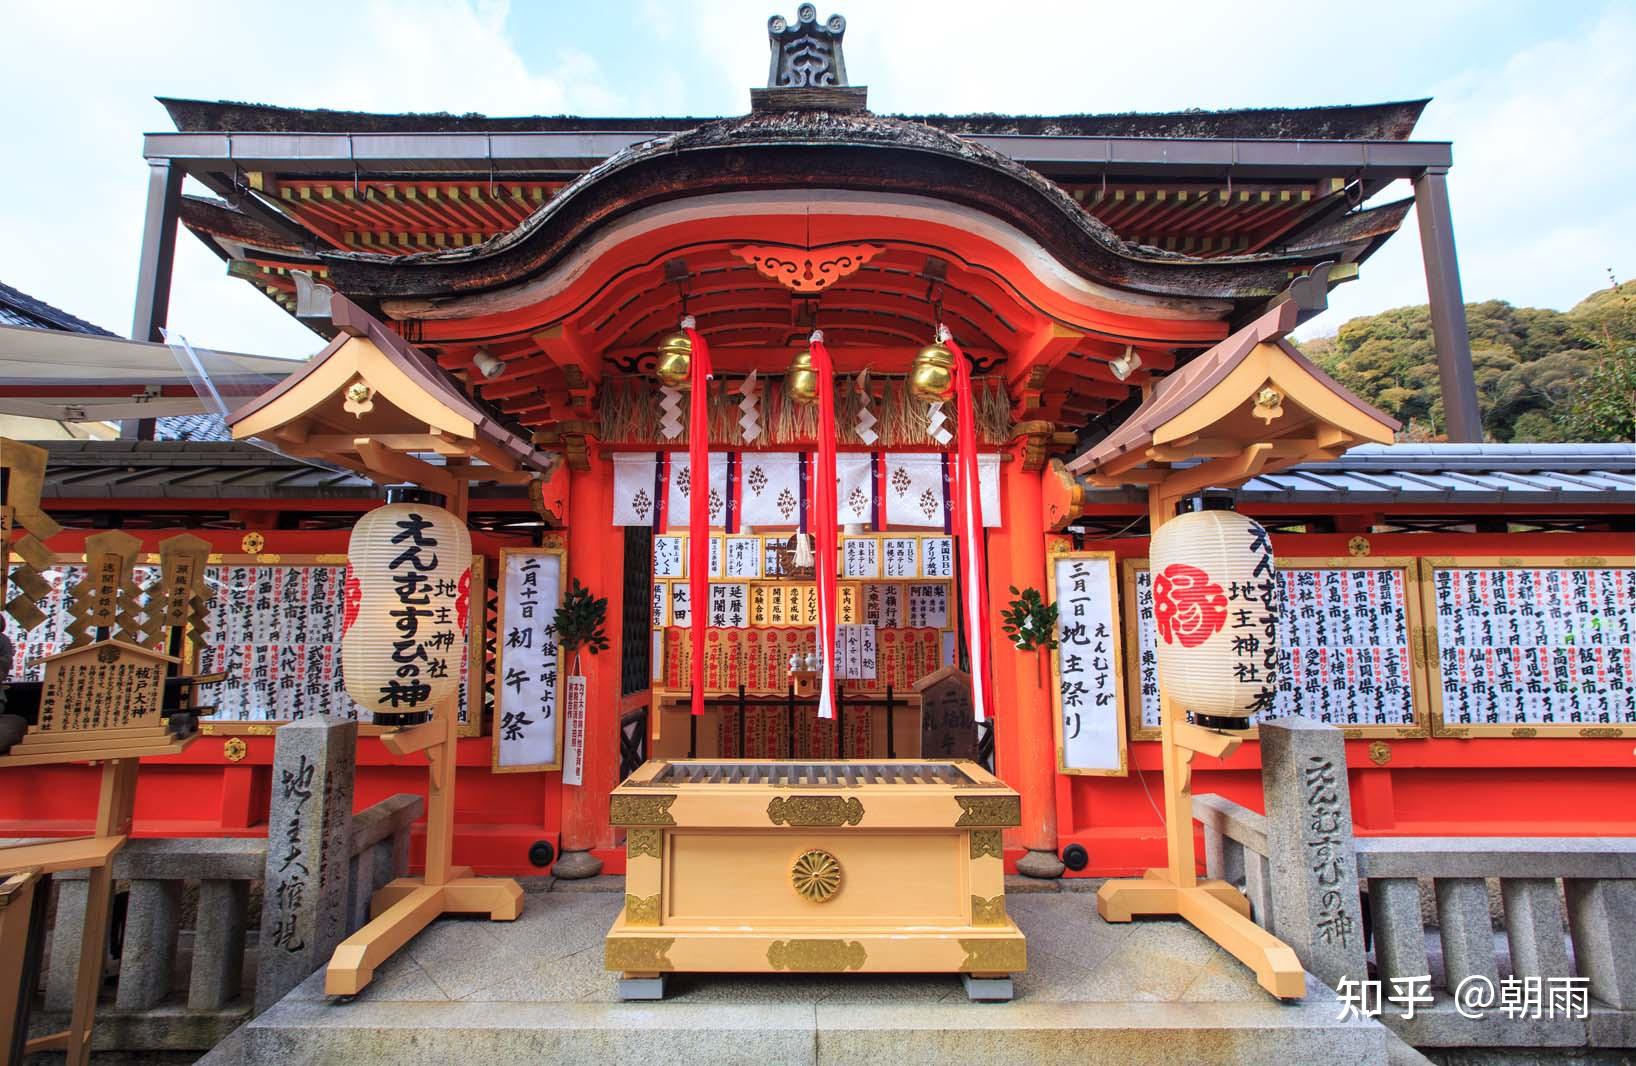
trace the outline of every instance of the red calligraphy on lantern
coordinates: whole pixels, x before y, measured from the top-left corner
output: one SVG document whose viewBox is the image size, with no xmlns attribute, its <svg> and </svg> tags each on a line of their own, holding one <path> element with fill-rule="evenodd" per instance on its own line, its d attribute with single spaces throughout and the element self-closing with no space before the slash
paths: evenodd
<svg viewBox="0 0 1636 1066">
<path fill-rule="evenodd" d="M 1166 643 L 1179 643 L 1185 647 L 1197 647 L 1219 631 L 1225 623 L 1227 614 L 1227 598 L 1221 586 L 1213 582 L 1205 571 L 1185 563 L 1174 563 L 1155 577 L 1153 597 L 1155 622 L 1160 636 Z"/>
<path fill-rule="evenodd" d="M 344 586 L 344 611 L 341 632 L 343 636 L 349 631 L 355 621 L 359 611 L 362 599 L 362 588 L 358 576 L 349 573 Z"/>
<path fill-rule="evenodd" d="M 456 615 L 459 632 L 466 632 L 468 628 L 468 615 L 470 599 L 471 571 L 469 567 L 460 576 L 456 601 Z"/>
</svg>

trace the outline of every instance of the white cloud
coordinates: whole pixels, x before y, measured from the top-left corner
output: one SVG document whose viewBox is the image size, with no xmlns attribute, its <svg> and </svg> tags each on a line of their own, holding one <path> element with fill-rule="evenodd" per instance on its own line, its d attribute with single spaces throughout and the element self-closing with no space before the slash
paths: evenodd
<svg viewBox="0 0 1636 1066">
<path fill-rule="evenodd" d="M 1606 283 L 1610 267 L 1624 280 L 1636 274 L 1636 204 L 1628 195 L 1636 170 L 1636 111 L 1627 102 L 1636 97 L 1636 9 L 1613 5 L 1577 35 L 1539 42 L 1498 64 L 1466 70 L 1438 85 L 1417 135 L 1453 141 L 1455 163 L 1448 180 L 1464 294 L 1469 302 L 1500 298 L 1519 305 L 1567 308 Z M 1330 312 L 1305 332 L 1331 332 L 1349 317 L 1426 300 L 1417 226 L 1412 215 L 1402 231 L 1365 265 L 1360 280 L 1335 294 Z"/>
<path fill-rule="evenodd" d="M 505 35 L 506 3 L 484 2 L 474 7 L 454 0 L 286 4 L 273 11 L 186 0 L 164 6 L 109 2 L 98 5 L 19 5 L 7 12 L 8 58 L 0 74 L 6 166 L 0 168 L 0 279 L 119 333 L 129 332 L 148 170 L 141 156 L 141 132 L 173 128 L 155 95 L 268 102 L 296 106 L 392 111 L 480 111 L 496 114 L 618 111 L 623 103 L 585 51 L 563 51 L 552 75 L 530 71 Z M 202 347 L 294 355 L 311 354 L 321 341 L 244 283 L 226 277 L 221 261 L 186 234 L 178 240 L 170 323 Z"/>
<path fill-rule="evenodd" d="M 1518 9 L 1471 1 L 1380 0 L 1364 15 L 1334 10 L 1322 19 L 1261 18 L 1237 5 L 992 4 L 991 0 L 957 0 L 935 6 L 838 0 L 819 7 L 848 16 L 848 69 L 879 111 L 1046 113 L 1320 104 L 1435 95 L 1418 135 L 1456 141 L 1451 191 L 1466 296 L 1564 307 L 1603 282 L 1606 267 L 1635 276 L 1636 211 L 1627 194 L 1636 164 L 1636 10 L 1612 3 L 1597 17 L 1573 5 L 1522 30 Z M 140 133 L 171 128 L 154 94 L 383 111 L 439 110 L 496 114 L 741 112 L 766 69 L 765 19 L 776 9 L 793 16 L 795 0 L 724 0 L 687 6 L 632 0 L 624 12 L 564 6 L 548 11 L 553 35 L 542 49 L 507 37 L 508 3 L 419 0 L 281 4 L 276 10 L 184 0 L 161 5 L 107 2 L 94 5 L 13 4 L 7 11 L 7 63 L 0 71 L 0 279 L 119 332 L 128 331 L 146 184 Z M 185 235 L 179 242 L 171 322 L 206 347 L 298 354 L 313 351 L 315 338 L 245 284 L 227 278 L 219 261 Z M 1346 317 L 1425 299 L 1413 218 L 1315 326 L 1331 330 Z"/>
</svg>

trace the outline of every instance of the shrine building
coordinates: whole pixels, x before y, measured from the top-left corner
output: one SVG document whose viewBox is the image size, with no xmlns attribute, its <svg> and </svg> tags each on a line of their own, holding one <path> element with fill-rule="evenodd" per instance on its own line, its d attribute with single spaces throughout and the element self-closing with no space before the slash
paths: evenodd
<svg viewBox="0 0 1636 1066">
<path fill-rule="evenodd" d="M 61 527 L 36 625 L 6 618 L 23 678 L 66 645 L 68 591 L 83 574 L 86 536 L 119 528 L 151 551 L 182 530 L 210 542 L 208 627 L 172 650 L 218 682 L 201 688 L 203 738 L 181 754 L 145 759 L 135 801 L 135 835 L 252 836 L 265 832 L 277 724 L 312 714 L 357 715 L 339 671 L 349 532 L 394 483 L 437 491 L 470 527 L 474 561 L 460 686 L 455 862 L 484 874 L 624 872 L 624 831 L 610 822 L 610 793 L 645 761 L 976 759 L 1020 796 L 1020 825 L 1004 831 L 1004 866 L 1039 876 L 1130 875 L 1165 861 L 1150 531 L 1160 505 L 1225 498 L 1272 533 L 1283 606 L 1273 714 L 1296 713 L 1343 728 L 1359 835 L 1618 835 L 1636 832 L 1629 754 L 1636 723 L 1631 553 L 1633 453 L 1629 445 L 1483 445 L 1446 184 L 1452 145 L 1413 136 L 1426 102 L 1154 114 L 912 116 L 881 114 L 847 77 L 836 31 L 813 71 L 781 58 L 738 117 L 591 118 L 361 113 L 167 98 L 175 130 L 145 136 L 150 190 L 132 340 L 161 343 L 179 235 L 329 342 L 305 364 L 242 357 L 178 369 L 154 346 L 140 376 L 87 381 L 111 341 L 59 320 L 4 321 L 5 352 L 52 345 L 66 371 L 6 379 L 0 400 L 58 419 L 116 402 L 121 440 L 50 440 L 40 506 Z M 1419 224 L 1450 442 L 1391 444 L 1396 424 L 1325 377 L 1288 340 L 1342 284 L 1369 285 L 1369 259 L 1414 211 Z M 93 818 L 92 768 L 60 763 L 10 771 L 29 787 L 0 789 L 0 836 L 74 833 Z M 575 583 L 607 601 L 607 648 L 563 654 L 547 621 Z M 355 804 L 425 789 L 425 760 L 360 743 Z M 1260 755 L 1253 734 L 1234 754 L 1193 768 L 1199 787 L 1259 807 Z M 824 612 L 835 625 L 833 698 L 795 685 Z M 1058 608 L 1059 640 L 1036 644 L 1003 627 L 1025 589 Z M 835 604 L 823 608 L 813 538 L 835 550 Z M 569 706 L 568 675 L 584 676 L 583 707 Z M 1413 196 L 1365 207 L 1399 180 Z M 835 485 L 818 483 L 824 449 L 833 449 Z M 704 359 L 712 377 L 692 385 L 688 360 Z"/>
</svg>

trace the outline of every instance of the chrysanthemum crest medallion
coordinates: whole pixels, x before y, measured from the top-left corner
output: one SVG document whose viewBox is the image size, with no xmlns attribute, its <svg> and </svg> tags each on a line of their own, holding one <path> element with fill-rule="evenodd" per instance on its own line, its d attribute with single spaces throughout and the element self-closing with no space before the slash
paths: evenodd
<svg viewBox="0 0 1636 1066">
<path fill-rule="evenodd" d="M 805 852 L 796 858 L 791 870 L 792 885 L 801 896 L 815 903 L 823 903 L 832 898 L 840 890 L 842 878 L 841 866 L 835 856 L 823 850 L 814 849 Z"/>
</svg>

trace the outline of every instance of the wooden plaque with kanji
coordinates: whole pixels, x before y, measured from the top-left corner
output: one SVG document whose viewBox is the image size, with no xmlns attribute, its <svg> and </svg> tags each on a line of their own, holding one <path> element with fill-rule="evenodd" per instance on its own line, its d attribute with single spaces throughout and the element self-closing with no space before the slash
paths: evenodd
<svg viewBox="0 0 1636 1066">
<path fill-rule="evenodd" d="M 167 665 L 179 662 L 176 658 L 121 641 L 105 640 L 45 657 L 38 726 L 40 732 L 74 732 L 160 724 L 162 694 Z"/>
</svg>

